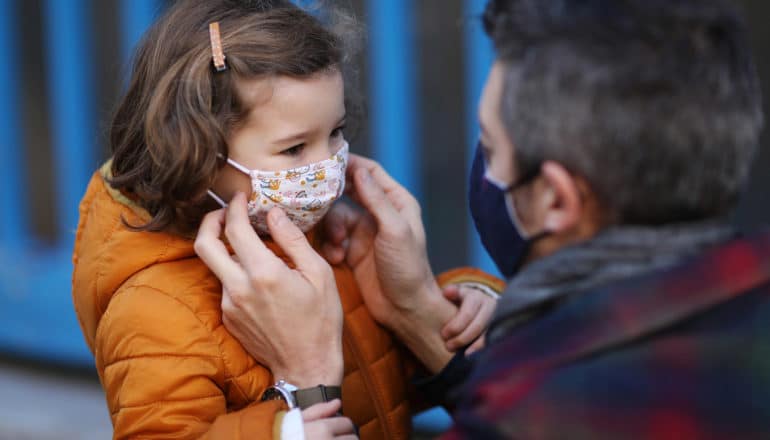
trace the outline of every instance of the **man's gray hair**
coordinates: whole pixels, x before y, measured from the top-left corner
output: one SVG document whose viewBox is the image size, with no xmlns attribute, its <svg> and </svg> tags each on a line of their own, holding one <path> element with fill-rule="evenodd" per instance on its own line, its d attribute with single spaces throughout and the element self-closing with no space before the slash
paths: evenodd
<svg viewBox="0 0 770 440">
<path fill-rule="evenodd" d="M 747 43 L 745 27 L 732 6 L 718 0 L 549 0 L 494 0 L 497 18 L 488 10 L 485 20 L 502 60 L 509 65 L 501 113 L 515 147 L 518 170 L 525 175 L 546 160 L 556 161 L 587 180 L 615 221 L 627 224 L 657 224 L 696 220 L 725 215 L 733 207 L 747 179 L 763 122 L 758 81 Z"/>
</svg>

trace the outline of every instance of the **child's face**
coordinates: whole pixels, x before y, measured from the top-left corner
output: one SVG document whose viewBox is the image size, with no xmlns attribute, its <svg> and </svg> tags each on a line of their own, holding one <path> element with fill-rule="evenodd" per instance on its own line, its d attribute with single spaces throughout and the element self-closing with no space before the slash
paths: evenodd
<svg viewBox="0 0 770 440">
<path fill-rule="evenodd" d="M 228 140 L 230 158 L 249 169 L 256 169 L 264 171 L 277 171 L 295 168 L 327 159 L 337 152 L 344 144 L 343 130 L 345 122 L 344 88 L 341 73 L 336 71 L 325 72 L 306 78 L 295 78 L 283 76 L 240 82 L 239 93 L 252 110 L 247 117 L 232 134 Z M 250 177 L 226 165 L 220 173 L 213 187 L 214 192 L 228 202 L 238 190 L 250 195 L 251 189 Z"/>
</svg>

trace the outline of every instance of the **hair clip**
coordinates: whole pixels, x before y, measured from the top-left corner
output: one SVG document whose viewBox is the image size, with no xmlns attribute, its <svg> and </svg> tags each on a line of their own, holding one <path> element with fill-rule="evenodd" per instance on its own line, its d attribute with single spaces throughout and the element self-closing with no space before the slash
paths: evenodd
<svg viewBox="0 0 770 440">
<path fill-rule="evenodd" d="M 213 22 L 209 24 L 209 30 L 211 45 L 213 63 L 217 71 L 220 72 L 227 69 L 225 62 L 226 57 L 223 51 L 222 46 L 219 22 Z"/>
</svg>

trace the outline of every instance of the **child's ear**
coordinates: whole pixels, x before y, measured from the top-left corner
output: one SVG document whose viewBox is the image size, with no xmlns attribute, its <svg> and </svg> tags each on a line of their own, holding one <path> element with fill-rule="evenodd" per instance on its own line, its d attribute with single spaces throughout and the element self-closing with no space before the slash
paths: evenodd
<svg viewBox="0 0 770 440">
<path fill-rule="evenodd" d="M 581 196 L 580 181 L 558 162 L 547 161 L 542 165 L 541 174 L 547 186 L 549 196 L 546 201 L 547 205 L 544 220 L 544 229 L 552 233 L 557 234 L 565 232 L 575 228 L 579 225 L 584 212 L 583 200 Z"/>
</svg>

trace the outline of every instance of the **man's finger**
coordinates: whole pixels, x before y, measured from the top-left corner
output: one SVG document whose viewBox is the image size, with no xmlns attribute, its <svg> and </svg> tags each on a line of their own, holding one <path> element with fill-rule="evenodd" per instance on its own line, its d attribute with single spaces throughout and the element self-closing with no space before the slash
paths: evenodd
<svg viewBox="0 0 770 440">
<path fill-rule="evenodd" d="M 252 276 L 257 273 L 271 273 L 280 261 L 264 244 L 254 230 L 248 216 L 246 196 L 239 192 L 231 201 L 227 207 L 225 233 L 231 246 L 239 258 L 243 267 Z"/>
<path fill-rule="evenodd" d="M 302 415 L 303 421 L 308 422 L 334 416 L 341 408 L 341 402 L 339 399 L 335 399 L 329 402 L 326 402 L 313 405 L 302 411 Z"/>
<path fill-rule="evenodd" d="M 392 177 L 378 162 L 356 155 L 352 155 L 348 168 L 348 176 L 353 177 L 363 169 L 367 170 L 374 180 L 382 189 L 394 205 L 399 211 L 406 210 L 410 215 L 419 217 L 419 204 L 412 194 Z M 353 194 L 355 195 L 357 188 L 353 187 Z"/>
<path fill-rule="evenodd" d="M 395 179 L 390 176 L 378 162 L 352 153 L 350 156 L 347 170 L 348 178 L 351 179 L 357 174 L 359 169 L 366 169 L 373 178 L 383 189 L 386 193 L 399 190 L 406 192 L 406 189 L 398 183 Z"/>
<path fill-rule="evenodd" d="M 232 279 L 241 275 L 242 269 L 231 257 L 226 247 L 220 238 L 224 226 L 225 216 L 225 211 L 221 209 L 207 214 L 201 223 L 194 245 L 195 252 L 220 280 Z"/>
<path fill-rule="evenodd" d="M 283 210 L 279 208 L 273 208 L 268 214 L 268 225 L 272 238 L 294 263 L 299 271 L 315 269 L 320 263 L 326 264 L 313 248 L 302 231 L 288 218 Z"/>
<path fill-rule="evenodd" d="M 385 231 L 396 225 L 405 225 L 406 221 L 396 209 L 379 184 L 373 180 L 369 171 L 365 169 L 360 169 L 355 176 L 355 182 L 360 200 L 366 209 L 374 216 L 381 231 Z"/>
<path fill-rule="evenodd" d="M 421 218 L 421 209 L 418 201 L 413 195 L 388 174 L 382 166 L 375 161 L 356 155 L 352 155 L 348 168 L 348 177 L 355 185 L 348 185 L 353 188 L 350 196 L 359 203 L 364 204 L 359 183 L 354 177 L 365 169 L 369 174 L 373 181 L 377 183 L 395 209 L 400 212 L 411 228 L 416 235 L 419 242 L 424 242 L 424 233 Z"/>
</svg>

